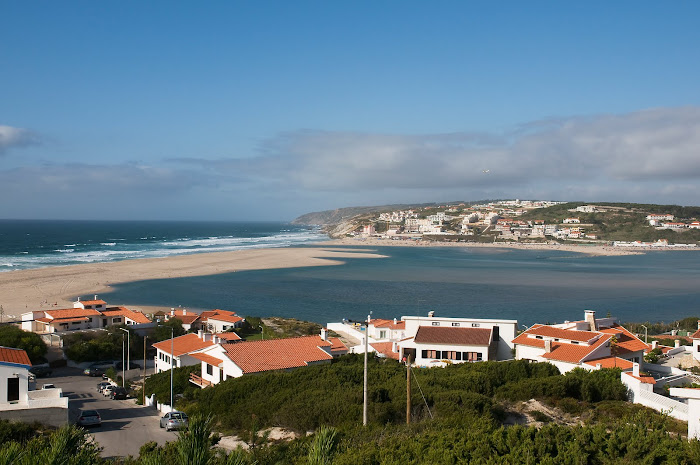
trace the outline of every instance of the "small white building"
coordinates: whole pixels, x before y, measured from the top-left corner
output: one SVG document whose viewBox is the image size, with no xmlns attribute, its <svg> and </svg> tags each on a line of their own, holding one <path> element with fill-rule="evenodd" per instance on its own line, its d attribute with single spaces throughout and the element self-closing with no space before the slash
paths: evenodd
<svg viewBox="0 0 700 465">
<path fill-rule="evenodd" d="M 196 333 L 190 333 L 153 344 L 156 349 L 155 364 L 155 372 L 158 373 L 169 370 L 172 366 L 176 368 L 198 364 L 201 361 L 193 355 L 202 351 L 222 342 L 236 341 L 241 339 L 234 333 L 226 333 L 226 338 L 222 339 L 215 335 L 200 330 Z"/>
</svg>

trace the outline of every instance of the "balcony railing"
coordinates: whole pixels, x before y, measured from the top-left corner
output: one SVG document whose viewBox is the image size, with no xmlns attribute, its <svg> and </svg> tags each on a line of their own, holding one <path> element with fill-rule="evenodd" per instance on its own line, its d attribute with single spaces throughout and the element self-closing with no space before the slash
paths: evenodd
<svg viewBox="0 0 700 465">
<path fill-rule="evenodd" d="M 212 385 L 212 383 L 193 373 L 191 373 L 190 376 L 190 382 L 202 388 L 208 387 Z"/>
</svg>

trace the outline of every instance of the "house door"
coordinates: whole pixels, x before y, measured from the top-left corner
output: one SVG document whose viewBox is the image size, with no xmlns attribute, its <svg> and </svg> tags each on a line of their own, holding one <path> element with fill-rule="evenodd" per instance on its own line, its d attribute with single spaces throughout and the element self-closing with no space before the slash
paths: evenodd
<svg viewBox="0 0 700 465">
<path fill-rule="evenodd" d="M 416 349 L 414 348 L 404 348 L 403 351 L 402 358 L 402 362 L 405 358 L 406 362 L 410 357 L 411 362 L 415 362 L 416 356 Z"/>
<path fill-rule="evenodd" d="M 19 401 L 19 378 L 14 377 L 8 378 L 7 389 L 7 402 Z"/>
</svg>

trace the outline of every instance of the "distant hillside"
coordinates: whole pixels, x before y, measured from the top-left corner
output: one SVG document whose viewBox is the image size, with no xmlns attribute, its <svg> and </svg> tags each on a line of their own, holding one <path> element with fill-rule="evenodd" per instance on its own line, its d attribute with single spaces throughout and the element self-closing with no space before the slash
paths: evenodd
<svg viewBox="0 0 700 465">
<path fill-rule="evenodd" d="M 322 226 L 337 225 L 357 216 L 372 213 L 377 213 L 415 208 L 421 206 L 433 206 L 438 204 L 432 203 L 427 204 L 415 205 L 402 204 L 375 206 L 349 207 L 304 214 L 293 220 L 291 224 L 308 225 L 317 225 Z"/>
</svg>

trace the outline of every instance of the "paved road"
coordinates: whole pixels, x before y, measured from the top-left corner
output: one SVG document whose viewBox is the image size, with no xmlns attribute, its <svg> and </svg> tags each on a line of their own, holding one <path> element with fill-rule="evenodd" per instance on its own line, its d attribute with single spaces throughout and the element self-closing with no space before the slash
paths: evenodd
<svg viewBox="0 0 700 465">
<path fill-rule="evenodd" d="M 102 457 L 125 456 L 129 455 L 138 456 L 140 447 L 147 442 L 154 441 L 162 445 L 177 438 L 177 432 L 167 432 L 159 427 L 159 413 L 151 407 L 146 407 L 135 405 L 133 399 L 125 400 L 112 400 L 96 391 L 96 385 L 102 379 L 83 375 L 81 370 L 70 368 L 54 369 L 53 376 L 37 380 L 38 385 L 46 382 L 53 383 L 58 387 L 63 389 L 64 396 L 69 397 L 69 418 L 72 423 L 76 421 L 79 409 L 97 409 L 102 418 L 102 425 L 98 427 L 90 427 L 89 431 L 95 437 L 96 441 L 103 448 Z"/>
</svg>

